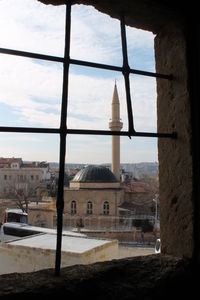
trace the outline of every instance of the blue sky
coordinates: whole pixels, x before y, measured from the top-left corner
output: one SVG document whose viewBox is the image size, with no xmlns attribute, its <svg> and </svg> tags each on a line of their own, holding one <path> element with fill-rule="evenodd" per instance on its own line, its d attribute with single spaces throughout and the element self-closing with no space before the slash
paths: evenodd
<svg viewBox="0 0 200 300">
<path fill-rule="evenodd" d="M 58 127 L 60 122 L 60 115 L 62 91 L 62 64 L 44 62 L 36 60 L 5 55 L 0 54 L 0 126 Z M 34 52 L 59 56 L 63 56 L 64 50 L 64 34 L 65 6 L 54 7 L 50 5 L 46 6 L 35 0 L 18 0 L 16 6 L 16 0 L 0 0 L 0 47 Z M 69 79 L 69 95 L 68 118 L 67 123 L 69 128 L 108 129 L 108 124 L 111 114 L 111 103 L 115 79 L 117 84 L 120 101 L 121 117 L 124 124 L 123 130 L 127 130 L 127 115 L 125 99 L 125 93 L 123 77 L 120 73 L 89 68 L 85 68 L 71 65 Z M 98 12 L 92 7 L 80 5 L 75 5 L 72 9 L 72 21 L 71 58 L 122 66 L 122 55 L 120 37 L 120 26 L 119 21 Z M 58 161 L 59 137 L 54 135 L 24 134 L 11 134 L 0 134 L 1 143 L 0 150 L 0 155 L 5 157 L 14 156 L 21 157 L 26 160 L 37 160 Z M 141 76 L 131 75 L 130 79 L 135 127 L 138 131 L 156 132 L 156 84 L 155 79 Z M 111 163 L 111 137 L 85 136 L 67 136 L 67 162 L 90 163 Z M 127 36 L 129 63 L 132 68 L 150 71 L 154 71 L 153 33 L 127 27 Z M 157 161 L 157 140 L 152 138 L 135 138 L 131 139 L 123 137 L 121 141 L 121 162 Z"/>
</svg>

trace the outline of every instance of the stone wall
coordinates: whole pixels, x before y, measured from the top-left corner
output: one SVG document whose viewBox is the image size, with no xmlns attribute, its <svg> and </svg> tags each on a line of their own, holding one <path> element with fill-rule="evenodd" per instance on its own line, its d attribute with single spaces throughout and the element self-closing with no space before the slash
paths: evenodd
<svg viewBox="0 0 200 300">
<path fill-rule="evenodd" d="M 158 73 L 173 74 L 173 81 L 157 79 L 158 132 L 171 132 L 175 131 L 178 135 L 177 139 L 159 139 L 158 144 L 159 168 L 159 182 L 160 188 L 159 192 L 160 202 L 160 219 L 162 247 L 162 252 L 180 256 L 192 257 L 194 244 L 193 237 L 193 214 L 192 191 L 192 166 L 191 143 L 190 102 L 189 93 L 187 84 L 186 43 L 184 31 L 182 27 L 175 23 L 171 23 L 156 36 L 155 41 L 156 69 Z"/>
</svg>

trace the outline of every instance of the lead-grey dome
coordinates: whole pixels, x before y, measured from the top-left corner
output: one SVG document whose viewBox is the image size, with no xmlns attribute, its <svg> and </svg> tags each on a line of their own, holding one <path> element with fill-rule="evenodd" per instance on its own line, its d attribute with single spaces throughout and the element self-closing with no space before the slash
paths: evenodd
<svg viewBox="0 0 200 300">
<path fill-rule="evenodd" d="M 117 180 L 113 173 L 106 167 L 102 166 L 90 165 L 80 170 L 75 176 L 72 181 L 73 182 L 100 182 L 104 183 L 113 182 L 117 182 Z"/>
</svg>

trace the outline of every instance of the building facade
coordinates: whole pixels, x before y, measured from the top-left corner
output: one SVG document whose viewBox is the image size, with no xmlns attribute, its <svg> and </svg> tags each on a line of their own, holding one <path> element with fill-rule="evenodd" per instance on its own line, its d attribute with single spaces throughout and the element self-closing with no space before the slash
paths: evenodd
<svg viewBox="0 0 200 300">
<path fill-rule="evenodd" d="M 118 207 L 122 202 L 124 198 L 124 190 L 120 186 L 120 184 L 112 173 L 108 168 L 101 166 L 87 166 L 79 172 L 76 175 L 70 183 L 70 187 L 64 190 L 65 207 L 64 210 L 64 226 L 71 227 L 83 227 L 97 229 L 111 228 L 116 226 L 116 222 L 118 215 Z"/>
<path fill-rule="evenodd" d="M 64 193 L 65 208 L 64 209 L 64 226 L 75 227 L 83 227 L 96 229 L 111 228 L 116 228 L 119 224 L 119 217 L 118 206 L 123 202 L 124 196 L 124 191 L 120 185 L 120 136 L 112 136 L 112 171 L 108 168 L 104 166 L 88 166 L 79 171 L 71 182 L 69 188 L 65 188 Z M 109 122 L 109 129 L 116 131 L 120 131 L 123 125 L 120 119 L 120 106 L 116 83 L 115 82 L 112 100 L 112 115 L 111 122 Z"/>
<path fill-rule="evenodd" d="M 36 189 L 44 182 L 50 179 L 49 166 L 46 162 L 38 162 L 24 163 L 21 158 L 0 158 L 0 198 L 6 198 L 13 197 L 16 193 L 16 191 L 28 192 L 31 189 Z"/>
</svg>

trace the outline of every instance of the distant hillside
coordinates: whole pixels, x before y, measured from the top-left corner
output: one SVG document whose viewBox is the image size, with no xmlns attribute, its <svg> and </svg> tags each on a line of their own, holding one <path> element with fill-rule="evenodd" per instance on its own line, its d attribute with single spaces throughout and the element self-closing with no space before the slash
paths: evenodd
<svg viewBox="0 0 200 300">
<path fill-rule="evenodd" d="M 154 175 L 154 176 L 158 175 L 158 162 L 143 162 L 139 163 L 122 163 L 121 165 L 121 169 L 122 169 L 126 172 L 128 172 L 132 173 L 134 177 L 140 177 L 145 174 L 150 176 Z M 76 169 L 81 169 L 87 164 L 69 163 L 67 164 L 66 165 L 66 170 L 69 169 L 73 169 L 78 168 Z M 54 162 L 51 162 L 49 163 L 51 168 L 58 168 L 59 166 L 59 164 Z M 111 167 L 111 165 L 109 164 L 103 164 L 109 167 Z"/>
<path fill-rule="evenodd" d="M 151 175 L 157 176 L 158 174 L 158 162 L 140 162 L 142 163 L 128 164 L 121 164 L 121 168 L 125 170 L 124 171 L 132 173 L 136 177 L 140 177 L 145 174 L 146 175 L 153 176 Z"/>
</svg>

